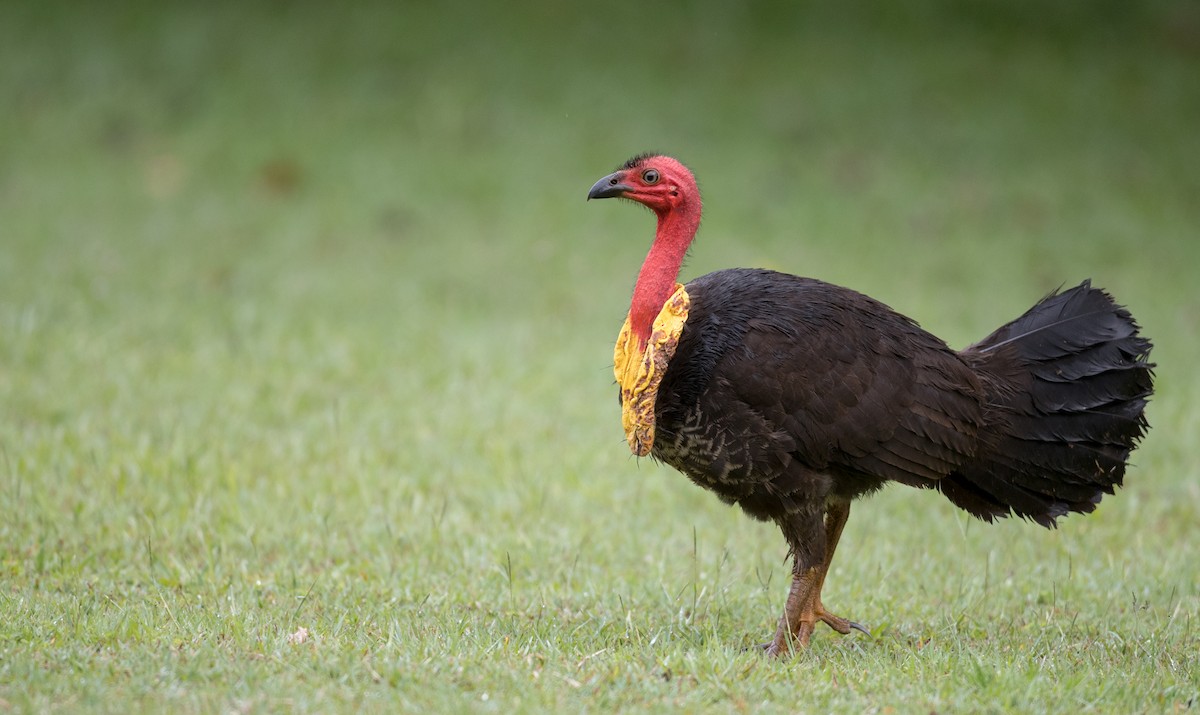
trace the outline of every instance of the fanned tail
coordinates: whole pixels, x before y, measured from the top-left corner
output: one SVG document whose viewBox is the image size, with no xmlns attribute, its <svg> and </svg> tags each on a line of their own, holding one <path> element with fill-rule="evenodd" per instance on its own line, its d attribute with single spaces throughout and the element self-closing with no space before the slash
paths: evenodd
<svg viewBox="0 0 1200 715">
<path fill-rule="evenodd" d="M 1048 527 L 1068 512 L 1091 512 L 1105 493 L 1111 494 L 1122 483 L 1129 455 L 1149 427 L 1143 411 L 1153 390 L 1153 365 L 1148 359 L 1152 346 L 1128 311 L 1087 281 L 1069 291 L 1052 293 L 1020 317 L 960 353 L 977 370 L 988 389 L 988 427 L 977 457 L 938 482 L 938 488 L 956 505 L 985 520 L 1016 514 Z"/>
</svg>

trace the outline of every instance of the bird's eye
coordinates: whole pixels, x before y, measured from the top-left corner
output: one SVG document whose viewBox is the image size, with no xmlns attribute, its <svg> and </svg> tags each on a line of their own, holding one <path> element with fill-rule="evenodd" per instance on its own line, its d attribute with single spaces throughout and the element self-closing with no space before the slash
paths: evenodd
<svg viewBox="0 0 1200 715">
<path fill-rule="evenodd" d="M 641 176 L 643 183 L 650 185 L 656 184 L 660 179 L 660 175 L 658 171 L 654 169 L 648 169 L 643 172 Z"/>
</svg>

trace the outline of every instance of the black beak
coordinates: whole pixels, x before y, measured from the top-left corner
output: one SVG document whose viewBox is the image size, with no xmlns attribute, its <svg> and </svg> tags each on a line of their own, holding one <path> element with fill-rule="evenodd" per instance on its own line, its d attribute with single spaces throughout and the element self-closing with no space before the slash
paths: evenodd
<svg viewBox="0 0 1200 715">
<path fill-rule="evenodd" d="M 632 187 L 621 182 L 623 177 L 624 171 L 618 171 L 601 179 L 594 184 L 589 191 L 587 196 L 587 200 L 617 197 L 622 196 L 625 192 L 630 191 Z"/>
</svg>

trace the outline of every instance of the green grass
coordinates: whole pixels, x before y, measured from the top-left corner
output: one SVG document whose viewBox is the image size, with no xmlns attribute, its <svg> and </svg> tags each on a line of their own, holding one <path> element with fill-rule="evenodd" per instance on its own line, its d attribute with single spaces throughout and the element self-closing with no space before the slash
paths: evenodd
<svg viewBox="0 0 1200 715">
<path fill-rule="evenodd" d="M 0 633 L 0 711 L 339 711 L 1170 712 L 1200 708 L 1200 451 L 1200 377 L 1200 17 L 1193 3 L 922 3 L 839 10 L 836 4 L 736 9 L 723 3 L 571 5 L 527 5 L 296 6 L 7 3 L 0 10 Z M 855 507 L 825 594 L 830 607 L 872 626 L 872 638 L 818 632 L 810 653 L 779 663 L 745 650 L 770 634 L 787 589 L 782 538 L 624 448 L 610 369 L 611 346 L 653 226 L 644 210 L 582 200 L 592 181 L 632 154 L 650 148 L 677 153 L 696 169 L 707 197 L 705 225 L 685 275 L 733 265 L 765 265 L 853 286 L 883 299 L 958 346 L 980 337 L 1054 287 L 1091 277 L 1128 304 L 1156 343 L 1159 394 L 1148 411 L 1153 427 L 1120 494 L 1051 533 L 1017 521 L 990 526 L 971 521 L 938 495 L 895 487 Z"/>
</svg>

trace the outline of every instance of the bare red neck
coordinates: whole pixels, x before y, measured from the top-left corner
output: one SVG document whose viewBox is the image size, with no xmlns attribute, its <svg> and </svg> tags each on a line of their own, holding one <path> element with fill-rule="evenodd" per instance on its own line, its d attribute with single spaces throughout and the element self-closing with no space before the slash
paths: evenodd
<svg viewBox="0 0 1200 715">
<path fill-rule="evenodd" d="M 633 294 L 629 314 L 633 333 L 638 337 L 639 347 L 643 348 L 650 338 L 654 320 L 672 293 L 686 253 L 699 227 L 701 211 L 699 197 L 693 197 L 690 201 L 678 204 L 672 209 L 658 212 L 658 223 L 655 240 L 640 270 Z"/>
</svg>

